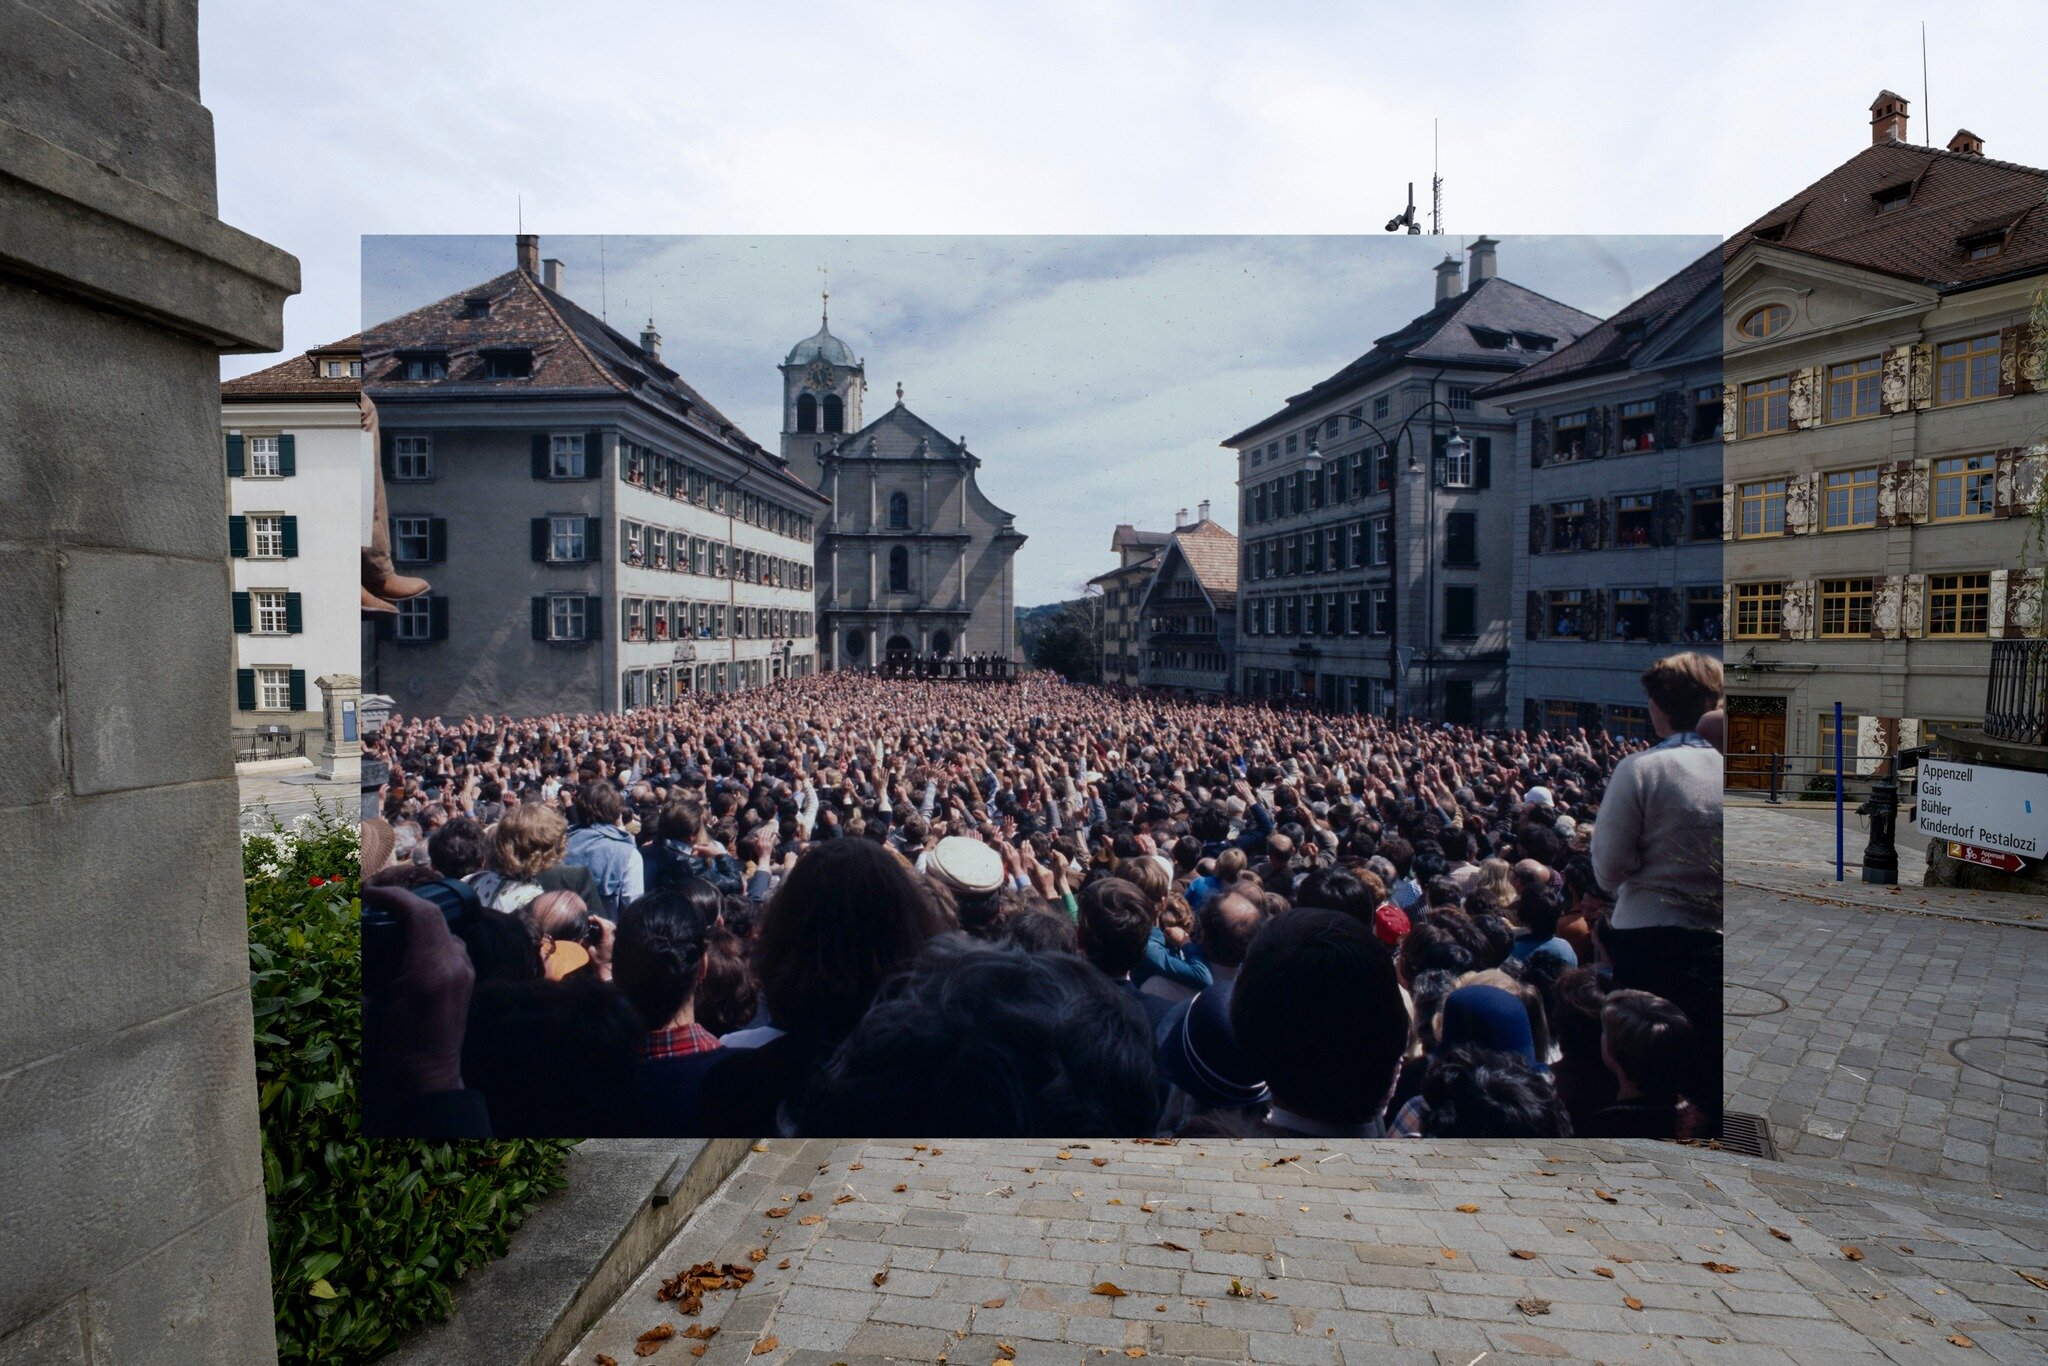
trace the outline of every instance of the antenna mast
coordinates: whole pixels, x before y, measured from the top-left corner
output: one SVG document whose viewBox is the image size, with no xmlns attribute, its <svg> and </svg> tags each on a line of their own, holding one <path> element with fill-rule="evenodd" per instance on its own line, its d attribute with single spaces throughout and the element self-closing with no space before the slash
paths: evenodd
<svg viewBox="0 0 2048 1366">
<path fill-rule="evenodd" d="M 601 321 L 608 321 L 608 297 L 606 271 L 605 239 L 601 234 L 600 239 L 600 271 L 601 293 Z"/>
<path fill-rule="evenodd" d="M 1441 223 L 1442 179 L 1439 169 L 1440 162 L 1439 147 L 1438 120 L 1433 118 L 1432 125 L 1432 156 L 1433 160 L 1431 230 L 1432 235 L 1442 235 Z"/>
<path fill-rule="evenodd" d="M 1923 89 L 1922 112 L 1923 127 L 1928 131 L 1926 145 L 1932 146 L 1932 138 L 1934 126 L 1931 120 L 1931 105 L 1928 94 L 1928 70 L 1926 24 L 1924 19 L 1921 23 L 1921 38 L 1923 65 Z"/>
</svg>

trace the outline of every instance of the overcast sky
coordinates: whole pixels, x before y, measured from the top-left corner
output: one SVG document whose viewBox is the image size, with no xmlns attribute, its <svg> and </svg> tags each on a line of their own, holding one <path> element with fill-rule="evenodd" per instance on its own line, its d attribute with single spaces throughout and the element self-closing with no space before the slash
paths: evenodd
<svg viewBox="0 0 2048 1366">
<path fill-rule="evenodd" d="M 1440 117 L 1447 233 L 1502 236 L 1502 273 L 1591 311 L 1613 308 L 1690 255 L 1693 242 L 1636 243 L 1600 258 L 1528 234 L 1720 234 L 1742 225 L 1867 144 L 1869 100 L 1886 85 L 1911 98 L 1915 141 L 1931 131 L 1921 94 L 1919 17 L 1736 1 L 1688 16 L 1642 4 L 1464 5 L 1133 3 L 995 3 L 803 5 L 466 3 L 281 6 L 259 0 L 209 0 L 201 7 L 204 96 L 216 119 L 222 217 L 300 256 L 306 289 L 286 307 L 287 348 L 297 350 L 358 328 L 362 234 L 488 234 L 486 250 L 421 271 L 451 289 L 502 269 L 522 198 L 526 226 L 571 262 L 571 293 L 592 303 L 592 269 L 571 234 L 606 233 L 608 311 L 653 309 L 680 369 L 759 440 L 774 440 L 775 360 L 815 325 L 816 265 L 833 266 L 836 330 L 868 358 L 871 413 L 904 381 L 913 407 L 984 455 L 984 485 L 1033 538 L 1020 563 L 1019 602 L 1057 594 L 1106 564 L 1106 531 L 1120 517 L 1156 525 L 1204 494 L 1223 498 L 1230 470 L 1213 443 L 1427 305 L 1433 245 L 1380 235 L 1414 179 L 1426 216 L 1432 116 Z M 2013 0 L 1933 12 L 1929 64 L 1933 141 L 1967 124 L 1995 157 L 2048 166 L 2037 54 L 2048 49 L 2048 5 Z M 690 241 L 632 258 L 626 234 L 880 233 L 1367 234 L 1372 241 Z M 1109 465 L 1080 502 L 1084 470 Z M 229 357 L 228 375 L 264 363 Z"/>
</svg>

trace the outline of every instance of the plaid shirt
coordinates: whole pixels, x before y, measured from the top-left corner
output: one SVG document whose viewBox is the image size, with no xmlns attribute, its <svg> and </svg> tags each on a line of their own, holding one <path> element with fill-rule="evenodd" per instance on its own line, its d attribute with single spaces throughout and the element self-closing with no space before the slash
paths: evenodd
<svg viewBox="0 0 2048 1366">
<path fill-rule="evenodd" d="M 649 1032 L 640 1044 L 640 1058 L 645 1061 L 657 1061 L 685 1057 L 719 1049 L 720 1043 L 716 1037 L 699 1025 L 692 1023 L 687 1025 L 663 1027 Z"/>
</svg>

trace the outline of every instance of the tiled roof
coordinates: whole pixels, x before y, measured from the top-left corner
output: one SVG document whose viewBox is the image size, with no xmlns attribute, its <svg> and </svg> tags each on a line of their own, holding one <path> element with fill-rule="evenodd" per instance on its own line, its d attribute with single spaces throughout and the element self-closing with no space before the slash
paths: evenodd
<svg viewBox="0 0 2048 1366">
<path fill-rule="evenodd" d="M 1171 533 L 1139 530 L 1130 524 L 1118 524 L 1113 534 L 1112 551 L 1119 552 L 1127 548 L 1163 547 L 1171 537 Z"/>
<path fill-rule="evenodd" d="M 437 397 L 494 397 L 539 391 L 555 395 L 634 395 L 669 412 L 671 417 L 796 486 L 810 490 L 775 457 L 717 409 L 665 363 L 566 296 L 552 290 L 521 270 L 516 269 L 370 328 L 363 337 L 364 377 L 374 398 L 430 393 Z M 447 378 L 409 381 L 398 374 L 404 353 L 428 351 L 446 354 Z M 531 353 L 531 375 L 517 379 L 485 378 L 488 353 L 519 348 Z"/>
<path fill-rule="evenodd" d="M 2048 267 L 2048 171 L 1963 153 L 1904 143 L 1871 145 L 1732 236 L 1723 247 L 1724 262 L 1754 241 L 1922 283 L 1946 292 Z M 2011 231 L 1997 255 L 1970 261 L 1960 238 L 1993 228 Z M 1905 203 L 1882 212 L 1873 197 L 1877 191 L 1902 185 L 1912 187 Z"/>
<path fill-rule="evenodd" d="M 1207 594 L 1213 606 L 1220 612 L 1234 609 L 1238 586 L 1238 538 L 1217 523 L 1206 519 L 1171 533 L 1172 541 Z"/>
<path fill-rule="evenodd" d="M 1717 246 L 1565 347 L 1504 378 L 1475 391 L 1476 397 L 1489 398 L 1542 385 L 1624 368 L 1672 322 L 1708 293 L 1718 298 L 1722 279 L 1721 247 Z"/>
<path fill-rule="evenodd" d="M 359 379 L 352 377 L 329 378 L 320 373 L 320 362 L 330 359 L 359 360 L 361 351 L 361 335 L 357 334 L 326 346 L 316 348 L 265 368 L 221 383 L 222 402 L 270 402 L 282 400 L 355 400 L 362 388 Z"/>
<path fill-rule="evenodd" d="M 1556 347 L 1568 343 L 1598 324 L 1598 318 L 1494 275 L 1441 302 L 1397 330 L 1375 340 L 1373 348 L 1325 380 L 1289 398 L 1283 408 L 1224 440 L 1223 445 L 1232 447 L 1297 418 L 1299 414 L 1407 364 L 1445 364 L 1515 371 L 1546 351 L 1489 345 L 1487 341 L 1518 336 L 1540 337 Z"/>
</svg>

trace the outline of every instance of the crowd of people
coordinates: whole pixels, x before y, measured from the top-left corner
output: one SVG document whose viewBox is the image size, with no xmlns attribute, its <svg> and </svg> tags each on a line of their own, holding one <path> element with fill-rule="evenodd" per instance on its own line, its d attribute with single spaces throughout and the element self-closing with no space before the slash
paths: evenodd
<svg viewBox="0 0 2048 1366">
<path fill-rule="evenodd" d="M 1642 676 L 1656 742 L 1628 742 L 1606 733 L 1499 731 L 1134 693 L 1031 677 L 1003 686 L 835 673 L 623 714 L 389 720 L 364 748 L 389 766 L 381 817 L 365 822 L 365 1130 L 442 1137 L 527 1135 L 1712 1137 L 1720 1119 L 1721 846 L 1720 663 L 1691 652 L 1662 659 Z"/>
</svg>

